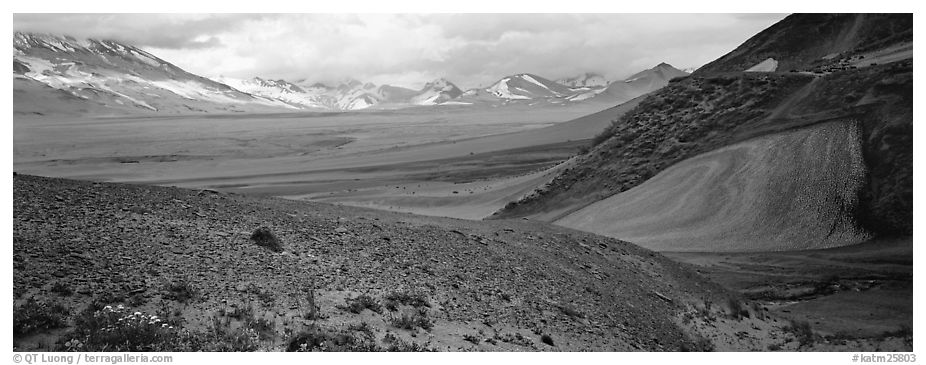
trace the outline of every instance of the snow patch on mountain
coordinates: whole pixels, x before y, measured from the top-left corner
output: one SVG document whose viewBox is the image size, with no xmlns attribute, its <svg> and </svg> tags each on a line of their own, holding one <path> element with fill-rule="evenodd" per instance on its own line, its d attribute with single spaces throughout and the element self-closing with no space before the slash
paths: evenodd
<svg viewBox="0 0 926 365">
<path fill-rule="evenodd" d="M 555 92 L 545 85 L 541 83 L 529 75 L 528 74 L 524 74 L 519 76 L 525 80 L 541 87 L 545 89 L 549 90 L 554 93 L 557 93 Z"/>
<path fill-rule="evenodd" d="M 515 99 L 526 100 L 530 99 L 529 97 L 512 93 L 509 89 L 508 83 L 512 78 L 504 78 L 500 80 L 490 87 L 485 90 L 499 98 L 508 99 Z"/>
<path fill-rule="evenodd" d="M 745 72 L 773 72 L 777 70 L 778 65 L 778 61 L 773 58 L 768 58 L 744 71 Z"/>
</svg>

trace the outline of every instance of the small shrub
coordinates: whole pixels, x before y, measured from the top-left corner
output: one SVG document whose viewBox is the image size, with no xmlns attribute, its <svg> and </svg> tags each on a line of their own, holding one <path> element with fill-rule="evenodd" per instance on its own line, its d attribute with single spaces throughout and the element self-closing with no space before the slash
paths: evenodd
<svg viewBox="0 0 926 365">
<path fill-rule="evenodd" d="M 345 306 L 338 306 L 339 309 L 346 310 L 352 313 L 359 314 L 365 309 L 368 309 L 376 313 L 382 313 L 382 307 L 376 299 L 366 294 L 363 294 L 354 298 L 346 298 L 345 301 L 347 305 Z"/>
<path fill-rule="evenodd" d="M 102 309 L 105 305 L 121 303 L 125 301 L 125 297 L 123 293 L 113 292 L 105 292 L 101 294 L 94 298 L 95 305 L 98 306 L 97 310 Z"/>
<path fill-rule="evenodd" d="M 695 351 L 702 352 L 712 352 L 715 350 L 714 343 L 706 337 L 702 336 L 698 336 L 698 338 L 695 342 Z"/>
<path fill-rule="evenodd" d="M 768 347 L 767 347 L 769 351 L 780 351 L 782 348 L 780 344 L 769 344 Z"/>
<path fill-rule="evenodd" d="M 188 279 L 180 279 L 166 285 L 163 296 L 165 299 L 177 301 L 183 303 L 188 303 L 197 297 L 198 292 L 196 289 Z"/>
<path fill-rule="evenodd" d="M 341 331 L 313 326 L 311 326 L 305 330 L 301 331 L 294 335 L 288 340 L 286 351 L 291 352 L 328 351 L 344 352 L 345 351 L 358 351 L 367 352 L 379 350 L 372 338 L 367 336 L 361 337 L 357 337 L 348 332 Z"/>
<path fill-rule="evenodd" d="M 494 339 L 504 342 L 508 343 L 512 343 L 520 346 L 527 347 L 533 347 L 534 343 L 530 338 L 525 337 L 519 333 L 506 333 L 503 335 L 495 334 Z"/>
<path fill-rule="evenodd" d="M 286 352 L 306 352 L 321 347 L 327 339 L 315 331 L 300 331 L 288 340 Z"/>
<path fill-rule="evenodd" d="M 347 327 L 348 331 L 356 333 L 358 332 L 362 334 L 362 336 L 370 341 L 374 341 L 374 332 L 372 327 L 366 322 L 362 322 L 358 324 L 352 324 Z"/>
<path fill-rule="evenodd" d="M 423 345 L 412 342 L 407 342 L 391 333 L 387 333 L 383 339 L 383 343 L 387 345 L 385 350 L 389 352 L 430 352 L 434 351 Z"/>
<path fill-rule="evenodd" d="M 402 313 L 401 316 L 395 317 L 392 318 L 391 322 L 394 327 L 402 329 L 412 330 L 419 327 L 423 329 L 428 330 L 432 328 L 433 324 L 430 318 L 428 318 L 426 309 L 419 308 L 409 315 L 408 313 Z"/>
<path fill-rule="evenodd" d="M 65 327 L 68 309 L 59 303 L 49 304 L 45 302 L 38 302 L 34 298 L 30 298 L 24 303 L 13 308 L 13 335 L 25 335 L 41 331 Z"/>
<path fill-rule="evenodd" d="M 551 336 L 547 334 L 543 334 L 541 337 L 541 342 L 550 346 L 555 346 L 554 343 L 554 342 Z"/>
<path fill-rule="evenodd" d="M 467 334 L 463 336 L 464 340 L 470 342 L 475 345 L 478 345 L 481 341 L 481 339 L 475 335 Z"/>
<path fill-rule="evenodd" d="M 100 310 L 89 308 L 81 313 L 75 320 L 75 329 L 68 340 L 73 345 L 76 340 L 84 351 L 111 351 L 115 352 L 130 351 L 173 351 L 177 348 L 179 338 L 178 329 L 167 323 L 155 315 L 148 315 L 137 311 L 133 312 L 120 304 L 118 307 L 106 306 Z"/>
<path fill-rule="evenodd" d="M 755 313 L 756 318 L 763 320 L 767 318 L 764 308 L 757 302 L 753 302 L 751 306 L 753 310 Z"/>
<path fill-rule="evenodd" d="M 814 335 L 809 322 L 803 321 L 791 320 L 788 326 L 785 327 L 784 330 L 793 334 L 798 341 L 801 347 L 813 344 L 814 340 Z"/>
<path fill-rule="evenodd" d="M 266 290 L 260 290 L 256 292 L 257 299 L 261 301 L 261 303 L 268 307 L 273 305 L 275 301 L 275 297 L 272 291 Z"/>
<path fill-rule="evenodd" d="M 258 335 L 261 340 L 270 340 L 276 338 L 275 327 L 275 321 L 263 318 L 258 319 L 254 320 L 247 323 L 247 327 L 253 329 Z"/>
<path fill-rule="evenodd" d="M 570 305 L 562 305 L 561 307 L 560 305 L 560 310 L 566 315 L 573 318 L 585 318 L 585 314 L 584 314 L 579 311 L 574 307 Z"/>
<path fill-rule="evenodd" d="M 603 130 L 603 131 L 594 137 L 593 138 L 591 144 L 590 149 L 599 145 L 613 136 L 614 136 L 615 132 L 614 123 L 616 123 L 616 120 L 612 121 L 612 125 Z"/>
<path fill-rule="evenodd" d="M 73 290 L 66 284 L 61 282 L 56 282 L 51 286 L 50 291 L 53 293 L 55 293 L 61 296 L 69 296 L 73 294 Z"/>
<path fill-rule="evenodd" d="M 430 307 L 430 304 L 426 295 L 419 293 L 397 292 L 391 292 L 384 297 L 384 305 L 389 311 L 397 311 L 397 304 L 409 305 L 415 308 Z"/>
<path fill-rule="evenodd" d="M 251 234 L 251 240 L 255 242 L 258 246 L 264 247 L 278 253 L 283 251 L 283 247 L 281 242 L 272 233 L 269 228 L 265 227 L 260 227 Z"/>
<path fill-rule="evenodd" d="M 743 306 L 739 300 L 732 298 L 728 299 L 728 306 L 730 313 L 731 318 L 736 320 L 740 320 L 744 318 L 749 318 L 750 314 L 747 308 Z"/>
<path fill-rule="evenodd" d="M 314 288 L 310 287 L 306 288 L 307 296 L 307 308 L 303 313 L 303 318 L 310 320 L 315 320 L 321 318 L 320 312 L 320 308 L 316 302 L 315 292 Z"/>
<path fill-rule="evenodd" d="M 697 308 L 697 314 L 704 319 L 709 322 L 715 320 L 713 311 L 712 310 L 712 302 L 709 300 L 704 300 L 704 307 Z"/>
<path fill-rule="evenodd" d="M 259 349 L 261 335 L 254 329 L 246 325 L 235 328 L 232 328 L 229 320 L 215 316 L 205 335 L 201 335 L 199 339 L 202 343 L 200 350 L 214 352 L 246 352 L 255 351 Z"/>
<path fill-rule="evenodd" d="M 232 351 L 237 352 L 258 350 L 260 346 L 260 341 L 272 340 L 276 338 L 276 325 L 274 321 L 263 318 L 257 318 L 254 314 L 253 307 L 249 304 L 231 313 L 227 313 L 224 317 L 220 315 L 213 316 L 211 324 L 205 338 L 205 351 Z M 240 326 L 232 326 L 231 318 L 241 322 Z"/>
<path fill-rule="evenodd" d="M 227 317 L 233 318 L 240 321 L 247 321 L 252 318 L 254 318 L 254 308 L 251 302 L 247 302 L 246 305 L 237 307 L 232 311 L 227 313 Z"/>
<path fill-rule="evenodd" d="M 147 302 L 147 299 L 143 293 L 136 293 L 128 298 L 125 303 L 132 307 L 139 307 L 143 305 Z"/>
</svg>

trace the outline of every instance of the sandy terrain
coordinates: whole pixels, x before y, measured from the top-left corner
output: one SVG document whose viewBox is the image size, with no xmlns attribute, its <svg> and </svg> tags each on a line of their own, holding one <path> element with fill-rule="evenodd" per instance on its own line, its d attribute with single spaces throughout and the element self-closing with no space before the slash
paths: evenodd
<svg viewBox="0 0 926 365">
<path fill-rule="evenodd" d="M 410 182 L 397 185 L 375 186 L 363 188 L 283 197 L 293 199 L 310 200 L 336 203 L 419 214 L 479 220 L 490 215 L 511 201 L 516 200 L 552 178 L 567 163 L 563 162 L 553 167 L 519 176 L 482 179 L 470 182 L 421 181 Z"/>
<path fill-rule="evenodd" d="M 639 186 L 591 205 L 555 222 L 560 225 L 623 239 L 660 251 L 773 251 L 833 247 L 863 242 L 868 236 L 857 230 L 849 217 L 848 210 L 864 177 L 862 158 L 858 140 L 858 132 L 851 123 L 834 122 L 742 142 L 685 160 L 668 168 Z"/>
</svg>

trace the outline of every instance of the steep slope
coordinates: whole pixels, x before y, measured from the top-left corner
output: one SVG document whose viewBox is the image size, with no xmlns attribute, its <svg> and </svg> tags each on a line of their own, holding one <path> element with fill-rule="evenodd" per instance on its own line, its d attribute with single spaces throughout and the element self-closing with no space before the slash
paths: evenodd
<svg viewBox="0 0 926 365">
<path fill-rule="evenodd" d="M 558 225 L 625 239 L 652 250 L 691 251 L 769 251 L 825 248 L 863 242 L 870 236 L 858 228 L 852 216 L 865 175 L 858 126 L 850 122 L 831 122 L 789 132 L 774 134 L 727 146 L 677 163 L 632 189 L 592 204 L 556 221 Z"/>
<path fill-rule="evenodd" d="M 779 133 L 825 122 L 853 123 L 861 129 L 860 146 L 867 174 L 857 194 L 859 203 L 853 206 L 848 200 L 846 209 L 862 229 L 884 235 L 912 233 L 912 66 L 908 61 L 853 71 L 838 72 L 817 78 L 796 74 L 747 74 L 693 77 L 679 81 L 648 97 L 635 109 L 616 122 L 597 139 L 598 145 L 579 159 L 574 168 L 567 170 L 548 185 L 498 213 L 497 217 L 528 216 L 550 221 L 555 221 L 590 204 L 635 187 L 677 162 L 690 157 L 751 138 Z M 805 237 L 807 244 L 820 241 L 824 237 Z"/>
<path fill-rule="evenodd" d="M 749 77 L 691 78 L 674 83 L 646 97 L 633 109 L 616 120 L 595 139 L 596 146 L 587 153 L 579 156 L 575 167 L 565 171 L 548 185 L 519 201 L 512 203 L 498 214 L 498 218 L 527 216 L 552 222 L 573 211 L 639 184 L 673 163 L 727 144 L 733 139 L 733 128 L 750 120 L 763 118 L 791 93 L 810 83 L 813 77 L 801 75 L 755 76 Z"/>
<path fill-rule="evenodd" d="M 559 220 L 591 204 L 636 187 L 676 163 L 699 154 L 762 136 L 770 136 L 827 122 L 847 124 L 859 129 L 858 145 L 845 145 L 848 150 L 860 150 L 864 166 L 865 176 L 848 197 L 833 198 L 838 204 L 822 204 L 821 223 L 836 222 L 832 231 L 809 229 L 810 234 L 791 238 L 776 237 L 769 231 L 762 239 L 752 238 L 756 246 L 738 246 L 729 242 L 717 242 L 714 248 L 745 250 L 814 247 L 856 243 L 861 232 L 870 232 L 883 236 L 912 234 L 912 60 L 897 51 L 899 45 L 880 42 L 881 49 L 868 49 L 869 54 L 891 54 L 892 63 L 879 65 L 857 63 L 852 67 L 831 67 L 810 72 L 741 72 L 708 72 L 710 68 L 718 69 L 724 62 L 715 62 L 653 94 L 596 138 L 596 146 L 578 159 L 574 167 L 565 171 L 546 186 L 497 213 L 496 217 L 530 217 L 550 221 Z M 696 223 L 704 218 L 697 211 L 711 211 L 714 206 L 680 209 L 671 204 L 646 203 L 646 208 L 630 203 L 633 197 L 647 196 L 690 203 L 689 191 L 675 186 L 667 176 L 680 177 L 683 171 L 706 171 L 689 161 L 673 168 L 672 172 L 626 196 L 617 195 L 608 202 L 626 207 L 622 210 L 602 202 L 594 208 L 611 215 L 580 218 L 581 212 L 566 221 L 571 225 L 594 220 L 589 226 L 622 226 L 618 221 L 635 209 L 650 210 L 640 222 L 626 222 L 625 228 L 648 219 L 653 228 L 661 214 L 668 221 Z M 744 185 L 755 190 L 738 196 L 764 196 L 766 191 L 815 191 L 822 183 L 784 165 L 769 162 L 765 154 L 745 154 L 750 160 L 734 164 L 728 163 L 730 173 L 736 169 L 772 169 L 768 175 L 751 175 L 745 180 L 792 174 L 803 184 L 818 184 L 801 190 L 785 178 L 769 182 L 770 186 Z M 794 204 L 783 210 L 757 200 L 758 206 L 737 221 L 759 222 L 764 217 L 792 215 L 799 218 L 805 215 L 807 205 Z M 822 166 L 836 166 L 846 161 L 847 155 L 822 154 L 814 156 L 790 156 L 790 160 L 809 170 Z M 770 28 L 784 31 L 783 36 L 763 31 L 763 37 L 788 44 L 785 38 L 798 36 L 791 27 L 777 25 Z M 814 147 L 794 150 L 806 154 L 827 151 L 829 140 L 809 138 Z M 680 238 L 673 243 L 663 242 L 657 246 L 664 250 L 684 249 L 690 245 Z M 797 16 L 781 21 L 787 24 L 815 23 L 818 15 L 809 15 L 807 19 Z M 878 16 L 854 18 L 861 29 L 878 29 L 866 21 Z M 831 32 L 842 43 L 859 38 L 843 32 Z M 778 67 L 796 65 L 795 61 L 779 56 Z M 704 181 L 722 182 L 725 177 L 707 174 Z M 746 64 L 761 63 L 765 56 L 754 55 Z M 836 243 L 830 240 L 833 232 L 846 235 Z M 659 234 L 651 231 L 637 238 L 645 240 Z M 843 181 L 847 175 L 836 174 L 833 181 Z M 841 25 L 842 17 L 834 16 L 835 21 L 832 27 Z M 892 34 L 904 35 L 906 31 L 892 28 Z M 657 186 L 672 190 L 657 194 Z M 702 199 L 699 204 L 723 204 Z M 843 54 L 833 56 L 844 60 L 853 58 Z M 890 36 L 902 45 L 905 38 Z M 694 190 L 701 185 L 693 184 L 685 188 Z M 848 218 L 854 226 L 845 226 Z"/>
<path fill-rule="evenodd" d="M 855 55 L 865 53 L 893 45 L 913 42 L 912 14 L 793 14 L 754 36 L 731 52 L 697 70 L 698 75 L 722 72 L 739 72 L 750 68 L 770 58 L 777 61 L 779 71 L 820 69 Z"/>
<path fill-rule="evenodd" d="M 112 41 L 91 39 L 83 40 L 58 36 L 16 32 L 13 37 L 14 49 L 14 77 L 35 81 L 85 100 L 96 109 L 102 108 L 112 113 L 129 110 L 136 112 L 185 113 L 194 112 L 273 111 L 282 111 L 293 107 L 277 100 L 258 97 L 238 91 L 228 86 L 187 72 L 138 48 Z M 13 95 L 30 98 L 24 89 Z M 29 100 L 19 100 L 19 105 L 29 104 Z"/>
<path fill-rule="evenodd" d="M 22 324 L 14 328 L 17 349 L 25 350 L 44 343 L 61 350 L 69 338 L 79 339 L 87 347 L 104 345 L 84 336 L 95 322 L 76 322 L 83 313 L 99 318 L 106 305 L 158 316 L 184 334 L 186 341 L 145 343 L 156 351 L 233 349 L 237 351 L 284 350 L 302 329 L 325 333 L 359 325 L 367 335 L 346 332 L 354 340 L 326 348 L 310 343 L 308 350 L 387 349 L 399 340 L 435 350 L 700 350 L 730 340 L 740 350 L 763 349 L 768 345 L 717 329 L 730 324 L 709 323 L 727 310 L 711 303 L 726 303 L 734 297 L 695 273 L 662 256 L 629 243 L 554 226 L 525 222 L 478 222 L 432 218 L 347 207 L 161 187 L 86 182 L 14 175 L 13 282 L 15 307 L 63 305 L 69 321 L 64 330 L 21 334 Z M 259 246 L 248 237 L 263 225 L 282 243 L 282 253 Z M 775 327 L 771 320 L 730 321 L 760 339 Z M 247 341 L 249 331 L 260 334 L 261 341 Z M 165 331 L 163 338 L 178 336 L 174 331 Z M 59 296 L 64 287 L 74 294 Z"/>
</svg>

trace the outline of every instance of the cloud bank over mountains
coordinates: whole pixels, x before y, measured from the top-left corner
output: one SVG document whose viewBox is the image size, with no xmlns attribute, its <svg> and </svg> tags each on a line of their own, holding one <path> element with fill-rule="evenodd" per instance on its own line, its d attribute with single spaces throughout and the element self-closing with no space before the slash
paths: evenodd
<svg viewBox="0 0 926 365">
<path fill-rule="evenodd" d="M 439 77 L 469 82 L 458 86 L 465 88 L 486 86 L 504 75 L 527 72 L 555 78 L 573 76 L 586 72 L 597 72 L 611 79 L 622 79 L 637 71 L 665 61 L 682 68 L 699 66 L 731 50 L 750 36 L 783 18 L 784 14 L 381 14 L 13 14 L 14 30 L 71 35 L 75 37 L 111 39 L 137 45 L 193 73 L 211 76 L 283 78 L 334 83 L 349 78 L 416 88 Z"/>
</svg>

